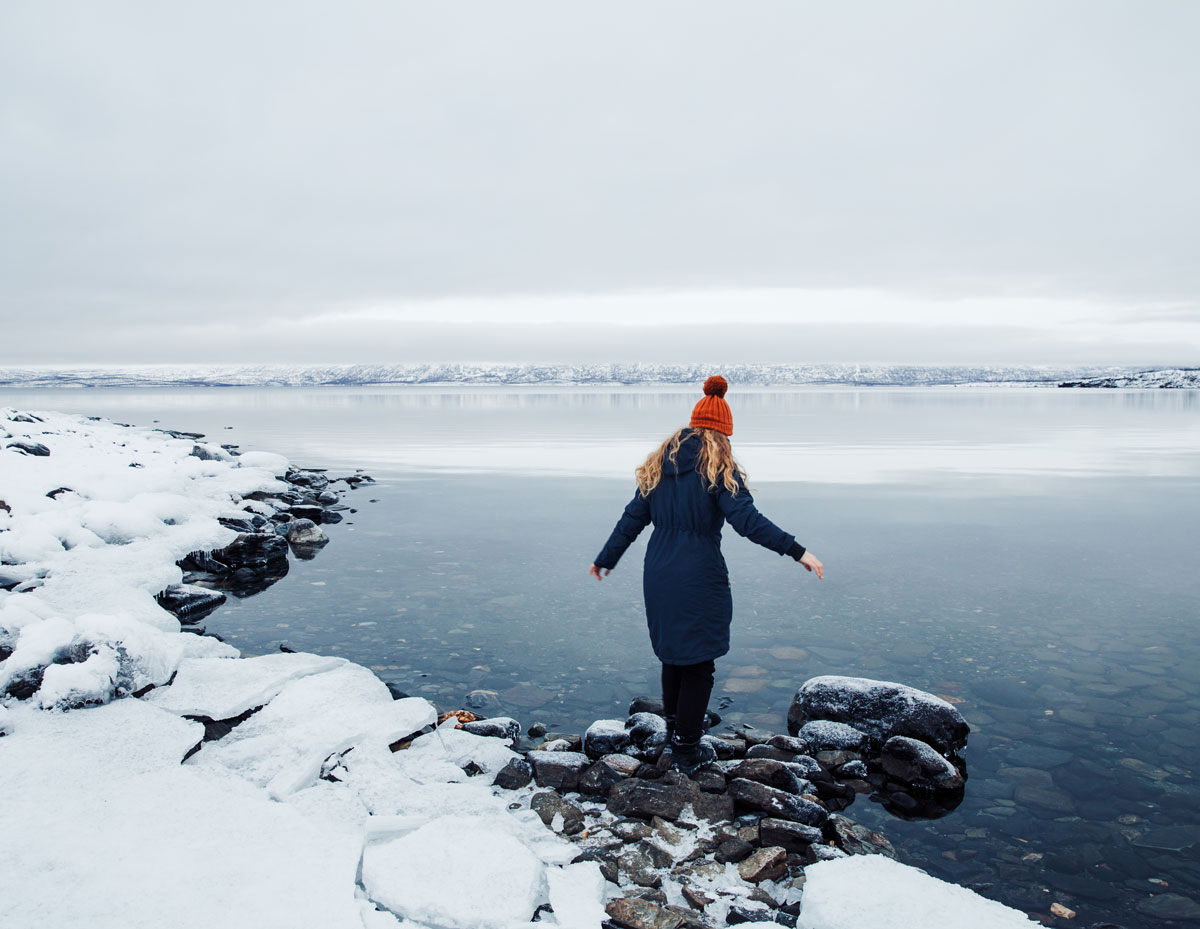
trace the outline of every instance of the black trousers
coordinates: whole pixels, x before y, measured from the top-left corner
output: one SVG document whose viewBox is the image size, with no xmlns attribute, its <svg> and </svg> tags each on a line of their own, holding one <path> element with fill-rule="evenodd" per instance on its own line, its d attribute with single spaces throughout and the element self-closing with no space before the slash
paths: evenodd
<svg viewBox="0 0 1200 929">
<path fill-rule="evenodd" d="M 681 740 L 691 742 L 699 739 L 703 730 L 703 723 L 714 682 L 715 664 L 710 660 L 699 664 L 685 665 L 662 664 L 662 684 L 664 712 L 667 717 L 675 716 L 675 731 Z"/>
</svg>

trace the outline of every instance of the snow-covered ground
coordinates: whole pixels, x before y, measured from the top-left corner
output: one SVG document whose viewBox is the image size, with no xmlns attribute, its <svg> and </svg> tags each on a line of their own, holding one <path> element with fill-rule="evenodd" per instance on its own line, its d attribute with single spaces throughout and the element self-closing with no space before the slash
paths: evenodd
<svg viewBox="0 0 1200 929">
<path fill-rule="evenodd" d="M 607 898 L 619 892 L 592 862 L 570 863 L 579 849 L 549 830 L 528 806 L 530 790 L 506 793 L 490 786 L 491 776 L 515 756 L 504 742 L 443 726 L 416 737 L 404 751 L 390 748 L 434 724 L 437 710 L 421 698 L 394 699 L 372 672 L 342 659 L 295 653 L 249 657 L 214 639 L 187 634 L 153 596 L 182 577 L 175 562 L 191 551 L 222 547 L 236 536 L 217 519 L 238 514 L 242 494 L 278 490 L 286 460 L 259 452 L 237 456 L 167 434 L 61 414 L 0 412 L 0 564 L 0 690 L 26 694 L 0 699 L 0 890 L 4 929 L 184 927 L 375 929 L 398 926 L 495 929 L 528 924 L 541 905 L 543 926 L 599 927 Z M 799 925 L 812 929 L 909 927 L 932 918 L 971 923 L 977 929 L 1029 926 L 1024 915 L 896 863 L 847 858 L 811 866 Z M 224 737 L 207 742 L 201 721 L 242 718 Z"/>
</svg>

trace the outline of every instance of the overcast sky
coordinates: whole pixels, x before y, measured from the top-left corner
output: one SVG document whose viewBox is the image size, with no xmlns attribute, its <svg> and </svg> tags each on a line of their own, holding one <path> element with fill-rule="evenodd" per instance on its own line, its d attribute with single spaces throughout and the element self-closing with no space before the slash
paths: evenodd
<svg viewBox="0 0 1200 929">
<path fill-rule="evenodd" d="M 1200 363 L 1200 4 L 1191 0 L 943 2 L 487 2 L 193 3 L 6 0 L 0 7 L 0 364 L 167 362 L 356 362 L 481 361 Z"/>
</svg>

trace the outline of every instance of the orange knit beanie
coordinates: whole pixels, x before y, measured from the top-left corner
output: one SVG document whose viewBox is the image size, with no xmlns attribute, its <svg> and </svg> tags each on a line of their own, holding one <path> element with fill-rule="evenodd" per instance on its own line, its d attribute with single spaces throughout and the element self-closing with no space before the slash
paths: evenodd
<svg viewBox="0 0 1200 929">
<path fill-rule="evenodd" d="M 691 428 L 711 428 L 732 437 L 733 425 L 731 409 L 724 398 L 728 386 L 726 380 L 717 374 L 706 379 L 703 389 L 705 396 L 696 404 L 693 410 L 690 423 Z"/>
</svg>

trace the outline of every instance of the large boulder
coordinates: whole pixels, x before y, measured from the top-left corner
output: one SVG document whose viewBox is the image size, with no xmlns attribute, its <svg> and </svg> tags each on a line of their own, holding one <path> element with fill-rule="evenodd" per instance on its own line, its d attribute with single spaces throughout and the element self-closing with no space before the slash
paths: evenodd
<svg viewBox="0 0 1200 929">
<path fill-rule="evenodd" d="M 597 760 L 605 755 L 623 752 L 630 745 L 631 737 L 624 720 L 602 719 L 592 723 L 585 732 L 582 739 L 582 749 L 590 759 Z"/>
<path fill-rule="evenodd" d="M 788 711 L 788 729 L 795 736 L 808 721 L 828 720 L 847 724 L 869 736 L 878 745 L 895 735 L 907 736 L 928 743 L 942 752 L 949 752 L 966 744 L 969 727 L 962 715 L 949 703 L 933 695 L 902 684 L 861 678 L 838 676 L 820 676 L 809 680 L 798 690 Z"/>
</svg>

